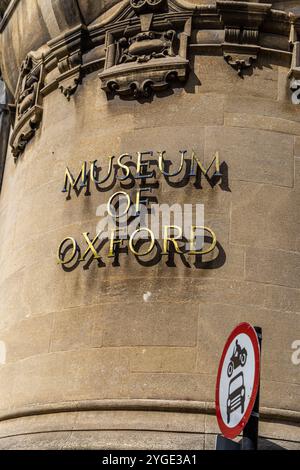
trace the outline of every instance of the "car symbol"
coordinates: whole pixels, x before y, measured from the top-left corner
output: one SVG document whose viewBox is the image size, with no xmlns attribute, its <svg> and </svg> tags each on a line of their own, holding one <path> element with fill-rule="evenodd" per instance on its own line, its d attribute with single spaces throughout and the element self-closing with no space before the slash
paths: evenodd
<svg viewBox="0 0 300 470">
<path fill-rule="evenodd" d="M 231 413 L 241 407 L 241 413 L 244 414 L 245 398 L 245 393 L 244 376 L 242 371 L 230 380 L 228 388 L 227 409 L 227 423 L 230 424 L 230 417 Z"/>
</svg>

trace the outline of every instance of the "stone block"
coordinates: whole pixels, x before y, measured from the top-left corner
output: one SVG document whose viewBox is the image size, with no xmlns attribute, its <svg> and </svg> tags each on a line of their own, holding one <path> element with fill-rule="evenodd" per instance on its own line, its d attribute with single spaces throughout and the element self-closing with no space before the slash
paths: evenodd
<svg viewBox="0 0 300 470">
<path fill-rule="evenodd" d="M 179 304 L 171 305 L 166 302 L 161 304 L 159 310 L 153 309 L 152 303 L 140 302 L 135 303 L 121 304 L 122 303 L 107 305 L 103 315 L 103 346 L 186 346 L 195 346 L 196 342 L 197 308 L 197 303 L 193 306 Z"/>
<path fill-rule="evenodd" d="M 25 318 L 30 312 L 30 310 L 25 298 L 23 295 L 24 277 L 24 272 L 25 271 L 21 270 L 9 276 L 5 281 L 3 281 L 0 286 L 1 312 L 0 329 L 4 329 L 8 328 L 16 322 Z M 15 289 L 15 285 L 19 285 L 19 294 L 16 298 Z"/>
<path fill-rule="evenodd" d="M 220 50 L 217 55 L 196 55 L 194 62 L 194 72 L 198 79 L 198 84 L 195 86 L 197 93 L 217 93 L 235 96 L 252 96 L 258 98 L 267 98 L 277 100 L 278 68 L 276 65 L 269 66 L 269 60 L 261 56 L 253 70 L 249 75 L 246 73 L 243 80 L 232 67 L 226 63 Z"/>
<path fill-rule="evenodd" d="M 38 404 L 56 403 L 77 400 L 103 399 L 112 397 L 117 398 L 123 396 L 123 383 L 128 377 L 128 362 L 120 350 L 116 348 L 110 349 L 97 348 L 93 349 L 85 349 L 53 353 L 36 356 L 22 360 L 16 364 L 13 392 L 15 408 Z"/>
<path fill-rule="evenodd" d="M 172 347 L 144 347 L 146 348 L 137 347 L 129 350 L 128 353 L 129 357 L 130 369 L 133 372 L 166 372 L 191 373 L 195 370 L 196 358 L 196 348 Z"/>
<path fill-rule="evenodd" d="M 299 280 L 300 276 L 299 272 L 300 266 L 300 254 L 292 251 L 256 248 L 255 250 L 249 248 L 246 252 L 245 270 L 246 280 L 268 283 L 289 287 L 299 288 Z"/>
<path fill-rule="evenodd" d="M 266 97 L 261 97 L 259 98 L 247 95 L 227 95 L 224 100 L 224 110 L 225 114 L 245 114 L 245 117 L 255 115 L 255 116 L 275 118 L 285 121 L 292 121 L 295 125 L 300 122 L 300 118 L 297 107 L 291 103 L 290 98 L 286 101 L 275 101 Z"/>
<path fill-rule="evenodd" d="M 249 246 L 262 248 L 273 249 L 279 248 L 291 251 L 297 251 L 297 244 L 299 239 L 300 223 L 300 212 L 299 208 L 300 198 L 298 193 L 291 189 L 269 185 L 265 185 L 242 182 L 232 182 L 233 192 L 231 217 L 230 242 L 236 244 Z"/>
<path fill-rule="evenodd" d="M 9 362 L 17 361 L 26 357 L 33 356 L 49 352 L 49 347 L 52 328 L 53 318 L 52 314 L 48 314 L 24 319 L 13 325 L 9 330 L 5 331 L 1 334 L 1 339 L 5 342 L 7 354 L 6 355 L 6 361 Z"/>
<path fill-rule="evenodd" d="M 63 310 L 54 313 L 53 332 L 52 330 L 50 351 L 64 351 L 74 349 L 79 349 L 87 347 L 101 347 L 102 341 L 102 309 L 98 306 L 87 306 L 80 308 L 75 308 L 67 310 Z"/>
<path fill-rule="evenodd" d="M 194 126 L 219 125 L 223 124 L 223 101 L 222 97 L 216 93 L 204 93 L 200 96 L 187 94 L 182 91 L 177 95 L 162 99 L 155 96 L 151 103 L 137 104 L 134 113 L 134 123 L 135 129 L 166 127 L 170 127 L 170 133 L 175 131 L 172 137 L 176 136 L 177 131 L 182 132 L 178 127 Z"/>
<path fill-rule="evenodd" d="M 215 379 L 214 375 L 205 374 L 153 373 L 131 373 L 124 389 L 130 398 L 145 398 L 179 400 L 192 400 L 211 401 L 214 395 Z"/>
<path fill-rule="evenodd" d="M 232 180 L 240 180 L 271 184 L 292 187 L 294 183 L 293 137 L 288 135 L 260 130 L 240 128 L 218 127 L 207 127 L 205 135 L 205 159 L 209 159 L 217 150 L 222 149 L 222 157 L 226 162 L 230 170 L 230 176 Z"/>
<path fill-rule="evenodd" d="M 255 129 L 259 129 L 274 132 L 278 132 L 286 134 L 295 135 L 300 135 L 300 123 L 290 120 L 283 119 L 279 117 L 274 117 L 262 115 L 234 113 L 225 113 L 224 120 L 225 126 L 230 127 L 248 128 Z"/>
</svg>

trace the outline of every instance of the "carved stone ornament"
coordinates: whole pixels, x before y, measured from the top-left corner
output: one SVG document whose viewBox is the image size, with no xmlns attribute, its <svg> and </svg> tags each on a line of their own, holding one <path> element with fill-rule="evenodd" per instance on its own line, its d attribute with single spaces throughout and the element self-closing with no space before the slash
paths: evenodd
<svg viewBox="0 0 300 470">
<path fill-rule="evenodd" d="M 77 51 L 62 59 L 58 63 L 58 68 L 61 74 L 58 87 L 67 99 L 70 100 L 71 95 L 75 93 L 76 90 L 82 79 L 81 74 L 82 56 L 81 51 Z"/>
<path fill-rule="evenodd" d="M 82 80 L 83 73 L 82 64 L 82 59 L 87 32 L 86 28 L 82 25 L 79 25 L 68 32 L 48 42 L 50 54 L 54 59 L 58 69 L 59 74 L 56 78 L 55 82 L 46 86 L 42 93 L 45 95 L 52 89 L 58 88 L 68 100 L 76 91 Z M 51 68 L 51 60 L 49 63 Z"/>
<path fill-rule="evenodd" d="M 43 110 L 42 105 L 42 99 L 40 91 L 43 84 L 43 73 L 44 71 L 43 56 L 38 53 L 30 52 L 22 63 L 15 96 L 15 119 L 14 126 L 10 141 L 13 156 L 16 160 L 23 151 L 28 142 L 34 135 L 42 119 Z"/>
<path fill-rule="evenodd" d="M 162 10 L 165 6 L 166 4 L 166 0 L 130 0 L 130 4 L 133 9 L 138 13 L 151 12 Z"/>
<path fill-rule="evenodd" d="M 298 36 L 295 25 L 296 18 L 292 15 L 290 15 L 291 23 L 290 40 L 290 44 L 292 48 L 292 57 L 291 68 L 289 72 L 290 86 L 291 92 L 292 90 L 291 100 L 293 104 L 298 105 L 300 104 L 300 43 L 298 40 Z"/>
<path fill-rule="evenodd" d="M 260 48 L 258 44 L 259 36 L 259 30 L 271 8 L 271 4 L 265 4 L 235 1 L 217 1 L 217 8 L 222 22 L 225 28 L 225 41 L 222 45 L 224 60 L 235 69 L 240 77 L 243 77 L 245 71 L 251 68 L 256 61 Z"/>
<path fill-rule="evenodd" d="M 187 50 L 188 41 L 191 31 L 191 12 L 174 12 L 170 15 L 165 15 L 164 11 L 167 4 L 164 0 L 131 0 L 130 5 L 138 16 L 138 20 L 132 21 L 132 25 L 122 30 L 115 26 L 106 32 L 106 56 L 104 70 L 99 74 L 102 89 L 109 94 L 117 94 L 121 96 L 130 96 L 134 98 L 149 97 L 152 92 L 160 91 L 169 87 L 171 82 L 176 79 L 183 82 L 186 78 L 188 69 Z"/>
</svg>

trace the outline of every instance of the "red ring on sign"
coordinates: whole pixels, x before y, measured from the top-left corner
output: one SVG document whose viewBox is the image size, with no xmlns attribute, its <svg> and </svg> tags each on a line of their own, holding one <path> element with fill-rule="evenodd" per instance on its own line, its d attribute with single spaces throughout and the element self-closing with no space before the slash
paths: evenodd
<svg viewBox="0 0 300 470">
<path fill-rule="evenodd" d="M 232 439 L 239 435 L 249 420 L 256 398 L 259 386 L 260 368 L 260 348 L 256 332 L 252 326 L 248 323 L 245 322 L 240 324 L 232 331 L 225 344 L 219 365 L 217 377 L 215 401 L 217 418 L 220 429 L 223 435 L 227 438 Z M 224 422 L 221 414 L 219 398 L 220 384 L 221 375 L 226 354 L 235 337 L 242 333 L 246 334 L 250 339 L 253 346 L 255 361 L 254 383 L 250 400 L 242 418 L 238 424 L 234 427 L 228 427 L 226 423 Z"/>
</svg>

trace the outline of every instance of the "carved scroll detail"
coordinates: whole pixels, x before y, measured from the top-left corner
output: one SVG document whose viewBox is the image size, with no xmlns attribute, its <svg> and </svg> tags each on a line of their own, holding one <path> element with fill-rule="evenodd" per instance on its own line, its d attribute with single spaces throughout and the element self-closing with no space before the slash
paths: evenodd
<svg viewBox="0 0 300 470">
<path fill-rule="evenodd" d="M 31 52 L 22 63 L 15 95 L 15 120 L 13 132 L 10 141 L 11 148 L 15 161 L 24 150 L 27 144 L 34 135 L 42 119 L 43 110 L 42 105 L 42 99 L 40 91 L 43 84 L 44 69 L 43 56 L 37 53 Z"/>
</svg>

